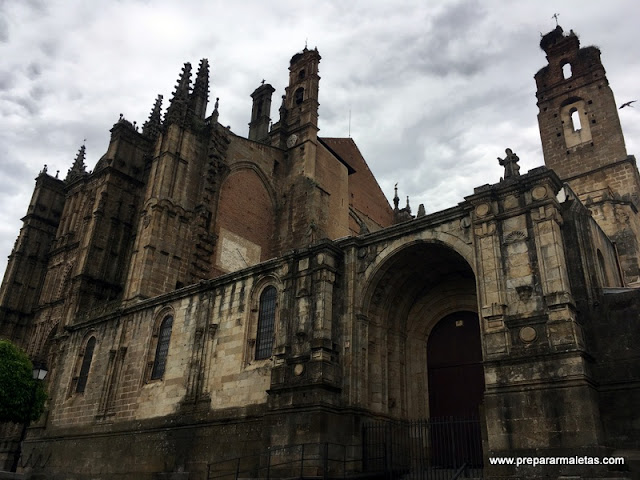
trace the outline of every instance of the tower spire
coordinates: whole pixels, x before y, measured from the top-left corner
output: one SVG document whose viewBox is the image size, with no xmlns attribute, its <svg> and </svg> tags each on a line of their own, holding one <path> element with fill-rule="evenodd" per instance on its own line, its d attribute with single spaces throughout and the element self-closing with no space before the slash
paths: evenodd
<svg viewBox="0 0 640 480">
<path fill-rule="evenodd" d="M 189 103 L 189 99 L 191 79 L 191 64 L 187 62 L 184 65 L 174 92 L 165 116 L 165 124 L 169 125 L 173 123 L 182 123 L 185 118 Z"/>
<path fill-rule="evenodd" d="M 161 110 L 163 95 L 158 95 L 154 105 L 147 121 L 143 125 L 142 134 L 151 138 L 156 138 L 160 130 L 161 124 Z"/>
<path fill-rule="evenodd" d="M 78 152 L 73 164 L 69 169 L 66 177 L 64 182 L 70 182 L 87 174 L 86 170 L 85 159 L 86 148 L 84 142 Z"/>
<path fill-rule="evenodd" d="M 209 89 L 209 65 L 207 59 L 201 59 L 194 86 L 190 99 L 190 109 L 197 118 L 204 119 L 208 101 Z"/>
</svg>

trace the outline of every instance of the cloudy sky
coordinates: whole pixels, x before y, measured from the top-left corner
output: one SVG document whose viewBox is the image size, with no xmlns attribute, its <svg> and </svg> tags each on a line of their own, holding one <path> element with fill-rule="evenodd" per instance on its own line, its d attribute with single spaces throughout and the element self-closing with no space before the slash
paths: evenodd
<svg viewBox="0 0 640 480">
<path fill-rule="evenodd" d="M 263 78 L 277 89 L 273 99 L 280 98 L 288 78 L 288 60 L 306 45 L 320 50 L 320 136 L 347 137 L 351 111 L 351 133 L 389 199 L 393 196 L 393 184 L 398 182 L 401 196 L 410 195 L 414 212 L 422 202 L 430 213 L 457 204 L 478 185 L 497 182 L 502 173 L 496 159 L 509 146 L 520 156 L 521 172 L 543 164 L 537 124 L 534 73 L 545 64 L 545 55 L 539 48 L 540 35 L 555 28 L 554 12 L 565 30 L 575 29 L 584 45 L 599 45 L 603 61 L 618 103 L 639 98 L 640 58 L 640 3 L 634 0 L 509 2 L 496 0 L 292 1 L 152 1 L 0 0 L 0 274 L 4 268 L 28 205 L 36 176 L 44 164 L 64 177 L 85 138 L 90 170 L 107 148 L 110 128 L 120 115 L 143 124 L 158 93 L 164 95 L 166 105 L 184 61 L 196 67 L 201 58 L 209 58 L 212 77 L 209 114 L 215 97 L 220 97 L 220 122 L 246 137 L 251 106 L 250 94 Z M 636 108 L 625 108 L 620 114 L 629 153 L 640 153 L 640 101 Z M 277 119 L 277 99 L 271 117 Z"/>
</svg>

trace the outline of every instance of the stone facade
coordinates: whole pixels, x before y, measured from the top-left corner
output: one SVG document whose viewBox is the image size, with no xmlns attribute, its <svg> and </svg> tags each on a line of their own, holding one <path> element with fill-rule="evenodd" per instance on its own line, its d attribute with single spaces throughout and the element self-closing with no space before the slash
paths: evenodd
<svg viewBox="0 0 640 480">
<path fill-rule="evenodd" d="M 360 444 L 365 421 L 409 421 L 451 415 L 480 415 L 485 461 L 488 456 L 607 456 L 622 452 L 629 460 L 640 450 L 640 359 L 639 293 L 631 287 L 638 282 L 637 215 L 638 174 L 633 157 L 627 156 L 613 98 L 595 47 L 580 49 L 576 36 L 558 28 L 541 39 L 550 64 L 537 74 L 541 137 L 547 166 L 520 175 L 515 153 L 507 151 L 508 175 L 498 183 L 479 187 L 455 208 L 413 218 L 410 208 L 390 207 L 353 140 L 318 137 L 319 52 L 305 49 L 291 58 L 290 77 L 277 122 L 270 126 L 271 85 L 255 89 L 248 140 L 218 124 L 218 102 L 207 118 L 208 64 L 204 59 L 191 86 L 191 66 L 186 63 L 163 120 L 160 115 L 161 96 L 141 131 L 122 117 L 112 128 L 109 148 L 91 173 L 86 171 L 83 147 L 64 181 L 41 171 L 0 291 L 0 332 L 49 365 L 47 412 L 30 430 L 23 450 L 23 469 L 52 478 L 205 478 L 208 463 L 263 451 L 270 447 L 308 443 Z M 608 477 L 630 475 L 601 467 L 485 467 L 489 475 Z M 9 457 L 15 442 L 5 427 L 2 455 Z M 577 113 L 584 128 L 567 125 Z M 568 62 L 573 74 L 564 79 L 561 68 Z"/>
</svg>

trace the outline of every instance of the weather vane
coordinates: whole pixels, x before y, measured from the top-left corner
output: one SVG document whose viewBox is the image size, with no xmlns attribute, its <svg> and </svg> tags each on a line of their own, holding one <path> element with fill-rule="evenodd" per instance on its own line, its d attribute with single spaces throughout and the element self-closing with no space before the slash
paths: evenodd
<svg viewBox="0 0 640 480">
<path fill-rule="evenodd" d="M 551 18 L 555 19 L 556 23 L 556 26 L 560 25 L 558 23 L 558 16 L 561 14 L 557 13 L 554 13 L 554 14 Z"/>
</svg>

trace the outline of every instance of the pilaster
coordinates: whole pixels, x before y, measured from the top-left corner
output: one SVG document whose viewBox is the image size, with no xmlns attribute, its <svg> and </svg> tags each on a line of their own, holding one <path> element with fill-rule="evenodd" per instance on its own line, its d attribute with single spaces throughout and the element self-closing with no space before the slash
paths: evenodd
<svg viewBox="0 0 640 480">
<path fill-rule="evenodd" d="M 314 404 L 338 405 L 342 388 L 342 371 L 338 359 L 337 319 L 338 315 L 335 298 L 337 278 L 341 271 L 341 260 L 342 252 L 329 241 L 321 242 L 301 251 L 297 251 L 291 259 L 290 277 L 286 281 L 290 286 L 288 290 L 289 308 L 280 314 L 287 312 L 292 316 L 282 321 L 284 325 L 290 325 L 287 334 L 286 345 L 282 345 L 283 338 L 279 337 L 276 342 L 276 358 L 273 366 L 269 402 L 272 409 L 288 408 Z"/>
</svg>

